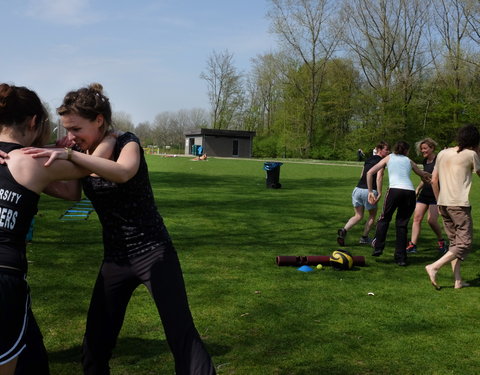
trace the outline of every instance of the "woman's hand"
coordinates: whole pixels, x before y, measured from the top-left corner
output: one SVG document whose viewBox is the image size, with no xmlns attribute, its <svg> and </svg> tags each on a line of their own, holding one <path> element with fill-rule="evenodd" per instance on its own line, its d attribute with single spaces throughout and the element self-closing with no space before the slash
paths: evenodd
<svg viewBox="0 0 480 375">
<path fill-rule="evenodd" d="M 47 157 L 48 159 L 44 165 L 46 167 L 50 166 L 55 160 L 68 160 L 68 151 L 63 148 L 45 148 L 27 147 L 22 149 L 23 152 L 30 155 L 34 158 L 38 158 Z"/>
<path fill-rule="evenodd" d="M 368 193 L 368 202 L 373 205 L 376 204 L 380 196 L 379 193 L 377 196 L 373 191 Z"/>
<path fill-rule="evenodd" d="M 432 175 L 431 174 L 427 172 L 423 172 L 423 175 L 421 177 L 422 182 L 430 184 L 431 183 L 431 179 Z"/>
</svg>

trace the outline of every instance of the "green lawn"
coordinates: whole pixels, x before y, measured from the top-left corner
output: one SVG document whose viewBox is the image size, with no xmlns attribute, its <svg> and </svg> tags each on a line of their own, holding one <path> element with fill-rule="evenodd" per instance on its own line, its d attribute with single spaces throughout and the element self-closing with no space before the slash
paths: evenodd
<svg viewBox="0 0 480 375">
<path fill-rule="evenodd" d="M 263 161 L 212 159 L 196 163 L 184 157 L 170 158 L 147 156 L 158 208 L 164 217 L 181 259 L 192 311 L 199 331 L 212 355 L 219 374 L 253 375 L 286 374 L 372 375 L 381 374 L 415 375 L 478 374 L 480 365 L 479 299 L 480 295 L 479 252 L 474 252 L 464 265 L 463 276 L 473 287 L 454 291 L 450 267 L 440 270 L 439 283 L 445 288 L 435 292 L 423 268 L 437 256 L 435 235 L 425 224 L 418 246 L 420 252 L 409 257 L 410 264 L 407 268 L 398 267 L 393 261 L 394 226 L 390 228 L 386 252 L 379 258 L 370 257 L 371 248 L 357 244 L 362 226 L 355 227 L 348 235 L 346 248 L 354 254 L 366 256 L 367 266 L 348 271 L 334 271 L 329 267 L 310 273 L 299 272 L 295 267 L 277 267 L 275 261 L 276 255 L 328 255 L 337 248 L 336 231 L 353 213 L 350 196 L 361 170 L 357 163 L 352 166 L 286 163 L 281 168 L 281 190 L 266 189 Z M 86 221 L 62 222 L 57 218 L 72 204 L 43 196 L 41 201 L 33 242 L 28 248 L 33 308 L 44 334 L 51 361 L 52 374 L 80 375 L 79 353 L 90 295 L 102 255 L 100 227 L 95 213 Z M 145 288 L 140 287 L 132 298 L 111 364 L 113 374 L 174 374 L 173 363 L 154 304 Z M 472 190 L 475 223 L 480 226 L 480 191 L 478 178 Z M 479 248 L 478 235 L 473 248 Z"/>
</svg>

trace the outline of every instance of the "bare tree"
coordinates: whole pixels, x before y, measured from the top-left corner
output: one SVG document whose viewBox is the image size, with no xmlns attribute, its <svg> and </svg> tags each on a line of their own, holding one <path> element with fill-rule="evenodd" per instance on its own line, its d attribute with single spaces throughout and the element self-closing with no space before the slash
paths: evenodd
<svg viewBox="0 0 480 375">
<path fill-rule="evenodd" d="M 403 51 L 398 36 L 401 30 L 401 8 L 398 1 L 392 0 L 347 0 L 344 4 L 343 14 L 344 12 L 346 30 L 343 39 L 356 55 L 361 68 L 368 83 L 375 90 L 382 93 L 383 100 L 387 101 L 395 70 L 400 62 L 399 57 Z"/>
<path fill-rule="evenodd" d="M 200 74 L 200 78 L 204 79 L 208 85 L 208 93 L 212 109 L 212 115 L 213 127 L 218 129 L 222 128 L 226 129 L 230 127 L 232 122 L 241 109 L 243 102 L 243 94 L 242 75 L 238 73 L 233 62 L 233 55 L 226 50 L 220 53 L 214 52 L 208 57 L 206 70 Z"/>
<path fill-rule="evenodd" d="M 176 117 L 175 113 L 169 112 L 162 112 L 155 117 L 153 124 L 153 135 L 157 145 L 162 147 L 167 146 L 177 145 L 183 143 L 183 131 L 177 118 Z"/>
<path fill-rule="evenodd" d="M 401 95 L 401 114 L 404 130 L 406 133 L 408 124 L 409 107 L 414 95 L 421 91 L 425 70 L 431 64 L 431 60 L 429 52 L 427 34 L 425 31 L 429 26 L 430 16 L 429 18 L 431 1 L 429 0 L 402 0 L 401 5 L 403 9 L 402 14 L 401 24 L 400 44 L 402 52 L 399 56 L 399 62 L 396 69 L 396 82 L 399 87 Z M 427 101 L 426 106 L 429 106 Z"/>
<path fill-rule="evenodd" d="M 175 112 L 168 112 L 168 111 L 160 113 L 156 116 L 152 128 L 152 136 L 155 141 L 155 144 L 161 147 L 170 146 L 178 148 L 181 148 L 184 142 L 184 131 L 208 126 L 208 116 L 204 109 L 195 109 L 187 110 L 183 109 Z"/>
<path fill-rule="evenodd" d="M 381 136 L 385 136 L 394 129 L 404 135 L 406 124 L 406 110 L 411 100 L 421 73 L 428 63 L 425 57 L 427 52 L 424 35 L 428 21 L 429 0 L 345 0 L 343 4 L 343 15 L 345 27 L 344 40 L 346 44 L 354 54 L 367 83 L 373 89 L 375 105 L 377 112 L 378 125 L 381 130 Z M 396 127 L 397 119 L 400 115 L 403 119 L 403 129 Z M 402 110 L 400 114 L 392 113 L 392 108 L 395 113 L 399 99 Z M 401 99 L 395 98 L 400 94 Z"/>
<path fill-rule="evenodd" d="M 135 133 L 140 140 L 143 146 L 145 146 L 150 145 L 154 143 L 154 141 L 152 133 L 152 127 L 150 123 L 148 122 L 143 122 L 138 124 L 135 128 Z"/>
<path fill-rule="evenodd" d="M 187 110 L 185 109 L 178 111 L 176 115 L 180 124 L 182 129 L 187 130 L 209 127 L 208 126 L 210 119 L 208 114 L 205 109 L 197 108 Z"/>
<path fill-rule="evenodd" d="M 278 35 L 286 50 L 291 51 L 291 55 L 307 70 L 309 79 L 306 86 L 300 82 L 292 82 L 304 100 L 306 106 L 305 129 L 307 136 L 307 143 L 306 147 L 308 151 L 313 143 L 316 123 L 315 114 L 319 104 L 319 97 L 322 86 L 325 69 L 327 63 L 334 53 L 338 44 L 338 29 L 332 27 L 333 16 L 338 3 L 333 0 L 270 0 L 271 7 L 267 14 L 272 23 L 272 31 Z"/>
<path fill-rule="evenodd" d="M 463 5 L 464 13 L 468 18 L 470 29 L 469 35 L 472 40 L 475 44 L 480 45 L 480 2 L 477 0 L 464 0 Z M 479 64 L 475 61 L 474 63 Z"/>
<path fill-rule="evenodd" d="M 268 133 L 272 127 L 274 108 L 280 95 L 281 86 L 281 82 L 279 66 L 279 54 L 267 53 L 269 54 L 260 55 L 252 59 L 253 66 L 249 78 L 248 88 L 250 100 L 249 108 L 254 108 L 258 111 L 260 124 L 259 125 L 259 130 L 264 130 Z"/>
<path fill-rule="evenodd" d="M 115 128 L 122 131 L 133 131 L 135 127 L 131 119 L 131 116 L 125 112 L 121 111 L 118 111 L 113 113 L 112 118 Z"/>
<path fill-rule="evenodd" d="M 478 11 L 478 7 L 469 6 L 468 0 L 434 0 L 434 22 L 439 40 L 438 44 L 442 47 L 441 61 L 437 63 L 437 75 L 443 79 L 447 86 L 451 87 L 453 108 L 452 119 L 454 124 L 458 123 L 460 111 L 461 94 L 463 81 L 466 76 L 465 71 L 468 67 L 466 63 L 470 54 L 468 49 L 470 40 L 469 38 L 472 34 L 472 25 L 476 25 L 477 21 L 474 9 Z"/>
</svg>

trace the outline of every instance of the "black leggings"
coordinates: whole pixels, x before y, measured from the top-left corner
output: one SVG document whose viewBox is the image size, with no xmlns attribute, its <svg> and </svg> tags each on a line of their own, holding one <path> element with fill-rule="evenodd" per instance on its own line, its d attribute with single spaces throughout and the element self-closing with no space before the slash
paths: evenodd
<svg viewBox="0 0 480 375">
<path fill-rule="evenodd" d="M 415 191 L 411 190 L 392 188 L 390 188 L 387 192 L 384 203 L 383 211 L 377 223 L 375 238 L 375 250 L 384 250 L 388 227 L 395 211 L 397 211 L 395 223 L 396 225 L 396 234 L 395 257 L 396 261 L 406 261 L 406 252 L 408 229 L 408 224 L 415 207 Z"/>
<path fill-rule="evenodd" d="M 164 329 L 167 341 L 174 356 L 176 375 L 194 374 L 199 375 L 210 375 L 215 374 L 214 366 L 195 327 L 188 304 L 184 282 L 178 256 L 170 242 L 166 249 L 162 248 L 134 258 L 122 264 L 114 262 L 103 262 L 93 292 L 87 319 L 86 333 L 84 337 L 82 361 L 85 374 L 109 374 L 109 361 L 125 316 L 127 305 L 133 292 L 140 284 L 144 284 L 149 290 L 156 304 Z"/>
</svg>

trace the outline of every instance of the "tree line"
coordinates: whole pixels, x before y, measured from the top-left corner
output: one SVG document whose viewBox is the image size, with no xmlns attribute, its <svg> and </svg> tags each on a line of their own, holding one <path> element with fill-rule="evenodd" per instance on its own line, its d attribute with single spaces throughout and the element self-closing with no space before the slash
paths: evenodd
<svg viewBox="0 0 480 375">
<path fill-rule="evenodd" d="M 269 0 L 268 17 L 272 31 L 277 37 L 278 42 L 270 51 L 252 58 L 250 72 L 241 72 L 235 67 L 233 54 L 227 50 L 213 52 L 207 60 L 206 67 L 200 76 L 207 84 L 211 107 L 210 122 L 213 128 L 250 130 L 258 132 L 254 142 L 254 155 L 269 157 L 296 157 L 326 159 L 353 159 L 357 149 L 370 150 L 382 139 L 392 143 L 401 139 L 411 143 L 428 136 L 436 140 L 441 148 L 453 144 L 456 129 L 466 123 L 477 123 L 480 115 L 480 61 L 479 57 L 480 37 L 480 2 L 476 0 Z"/>
<path fill-rule="evenodd" d="M 194 109 L 159 113 L 153 121 L 134 125 L 128 113 L 114 112 L 113 119 L 117 129 L 136 132 L 144 146 L 155 145 L 162 149 L 184 150 L 184 131 L 203 127 L 255 131 L 253 152 L 256 157 L 294 157 L 324 159 L 354 159 L 359 148 L 368 153 L 382 139 L 392 144 L 402 139 L 412 144 L 425 137 L 434 138 L 441 148 L 454 144 L 455 130 L 466 123 L 480 123 L 480 0 L 267 0 L 270 29 L 277 41 L 269 51 L 252 58 L 249 71 L 243 73 L 235 66 L 234 55 L 227 50 L 212 51 L 200 76 L 206 84 L 211 109 Z"/>
<path fill-rule="evenodd" d="M 154 149 L 162 153 L 183 153 L 184 149 L 185 139 L 184 132 L 189 130 L 209 127 L 210 116 L 205 109 L 195 108 L 190 110 L 185 109 L 176 111 L 167 111 L 159 113 L 152 122 L 142 122 L 136 125 L 133 122 L 130 115 L 121 111 L 117 111 L 112 114 L 112 121 L 116 130 L 135 132 L 144 147 L 155 146 Z M 62 130 L 62 126 L 58 128 Z"/>
</svg>

